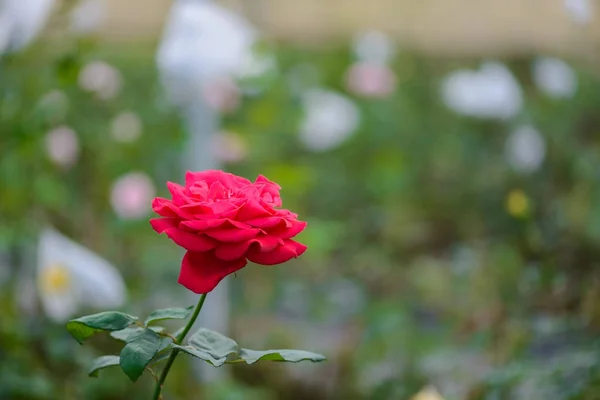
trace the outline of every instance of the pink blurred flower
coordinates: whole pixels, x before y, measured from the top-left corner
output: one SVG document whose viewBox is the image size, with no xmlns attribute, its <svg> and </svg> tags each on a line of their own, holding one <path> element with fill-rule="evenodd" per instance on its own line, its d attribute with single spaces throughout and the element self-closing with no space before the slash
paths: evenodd
<svg viewBox="0 0 600 400">
<path fill-rule="evenodd" d="M 72 129 L 66 126 L 60 126 L 48 132 L 45 138 L 46 152 L 51 161 L 52 161 L 60 167 L 67 168 L 75 164 L 78 158 L 80 150 L 78 137 Z"/>
<path fill-rule="evenodd" d="M 155 188 L 153 183 L 149 177 L 144 173 L 140 172 L 131 172 L 120 177 L 113 183 L 110 201 L 113 209 L 118 216 L 123 219 L 138 219 L 147 215 L 150 209 L 152 199 L 155 195 Z"/>
<path fill-rule="evenodd" d="M 397 80 L 395 74 L 387 65 L 374 63 L 362 62 L 351 65 L 346 74 L 346 83 L 348 90 L 358 95 L 366 97 L 385 97 L 393 93 L 396 87 Z"/>
<path fill-rule="evenodd" d="M 247 156 L 248 150 L 246 141 L 238 133 L 223 131 L 225 132 L 220 132 L 214 136 L 213 147 L 213 152 L 218 160 L 225 163 L 235 163 L 243 161 Z"/>
<path fill-rule="evenodd" d="M 95 61 L 86 65 L 80 73 L 78 78 L 79 86 L 83 89 L 87 91 L 96 93 L 99 98 L 106 100 L 115 97 L 121 89 L 122 83 L 122 77 L 120 72 L 112 66 L 102 61 Z"/>
<path fill-rule="evenodd" d="M 203 87 L 203 96 L 208 106 L 213 109 L 222 113 L 230 113 L 234 111 L 238 108 L 240 101 L 240 91 L 238 86 L 231 78 L 225 77 L 220 77 L 207 82 Z"/>
</svg>

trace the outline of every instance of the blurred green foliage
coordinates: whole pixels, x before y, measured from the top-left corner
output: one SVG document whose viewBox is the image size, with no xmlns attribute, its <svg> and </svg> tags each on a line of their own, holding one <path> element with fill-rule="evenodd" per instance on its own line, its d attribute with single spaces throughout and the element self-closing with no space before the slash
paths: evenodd
<svg viewBox="0 0 600 400">
<path fill-rule="evenodd" d="M 304 150 L 297 138 L 298 122 L 303 118 L 299 99 L 287 79 L 289 71 L 307 65 L 319 73 L 307 77 L 307 83 L 344 91 L 343 76 L 352 58 L 347 47 L 308 50 L 279 45 L 280 74 L 263 93 L 247 95 L 238 111 L 223 118 L 223 128 L 240 134 L 251 149 L 247 159 L 226 168 L 251 179 L 260 173 L 281 184 L 284 204 L 310 223 L 300 238 L 310 249 L 301 259 L 277 268 L 246 268 L 235 280 L 234 336 L 251 346 L 303 346 L 328 355 L 329 361 L 321 366 L 232 367 L 233 381 L 202 389 L 185 362 L 175 366 L 166 397 L 226 399 L 407 399 L 431 382 L 447 399 L 488 400 L 502 399 L 597 400 L 600 382 L 600 349 L 597 337 L 600 326 L 600 201 L 600 113 L 600 81 L 586 68 L 578 68 L 579 90 L 571 100 L 546 98 L 532 83 L 530 55 L 506 61 L 524 90 L 525 106 L 517 118 L 509 121 L 483 121 L 455 115 L 439 99 L 441 77 L 454 68 L 476 66 L 479 60 L 439 60 L 403 52 L 393 61 L 399 89 L 388 98 L 375 100 L 355 98 L 362 116 L 359 130 L 337 149 L 319 154 Z M 92 358 L 117 349 L 108 339 L 94 339 L 92 349 L 79 347 L 64 329 L 19 305 L 19 283 L 32 260 L 22 257 L 22 250 L 30 249 L 37 232 L 47 222 L 119 265 L 129 286 L 133 308 L 151 310 L 152 295 L 170 281 L 175 292 L 179 250 L 153 233 L 145 220 L 123 222 L 112 212 L 108 198 L 111 182 L 130 170 L 147 172 L 164 195 L 164 182 L 181 180 L 180 155 L 186 140 L 178 115 L 167 103 L 156 75 L 153 46 L 106 49 L 86 40 L 73 40 L 54 46 L 39 45 L 0 60 L 0 249 L 9 256 L 10 273 L 0 292 L 0 399 L 148 399 L 151 378 L 146 376 L 133 386 L 119 371 L 103 371 L 101 380 L 88 379 L 84 372 Z M 524 122 L 536 126 L 546 139 L 547 156 L 540 170 L 525 176 L 513 172 L 504 158 L 505 140 L 510 131 Z M 116 67 L 123 76 L 123 89 L 114 99 L 102 100 L 78 87 L 78 76 L 85 63 L 99 59 Z M 72 169 L 59 169 L 46 158 L 44 139 L 47 131 L 64 124 L 78 133 L 82 148 L 78 163 Z M 133 110 L 143 121 L 143 135 L 136 143 L 117 143 L 108 136 L 110 120 L 123 110 Z M 508 195 L 517 189 L 530 205 L 525 212 L 511 214 L 506 206 Z M 67 100 L 48 109 L 40 99 L 58 90 Z M 349 286 L 351 295 L 332 296 Z"/>
</svg>

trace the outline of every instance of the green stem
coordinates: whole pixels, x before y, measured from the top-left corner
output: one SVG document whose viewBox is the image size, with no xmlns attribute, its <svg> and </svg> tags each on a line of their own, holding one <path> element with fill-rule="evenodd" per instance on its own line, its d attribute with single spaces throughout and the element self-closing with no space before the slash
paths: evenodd
<svg viewBox="0 0 600 400">
<path fill-rule="evenodd" d="M 173 363 L 179 352 L 176 348 L 171 353 L 163 370 L 156 384 L 152 400 L 159 400 L 161 397 L 161 392 L 166 378 Z M 192 327 L 200 312 L 203 306 L 207 294 L 202 294 L 196 306 L 192 315 L 184 329 L 177 337 L 177 344 L 181 344 L 183 340 Z"/>
</svg>

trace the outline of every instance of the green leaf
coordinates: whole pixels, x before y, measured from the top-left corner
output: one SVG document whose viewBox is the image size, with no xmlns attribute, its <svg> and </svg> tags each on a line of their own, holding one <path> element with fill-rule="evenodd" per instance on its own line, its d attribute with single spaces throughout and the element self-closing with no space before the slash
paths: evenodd
<svg viewBox="0 0 600 400">
<path fill-rule="evenodd" d="M 129 339 L 127 343 L 122 350 L 120 356 L 120 366 L 127 376 L 134 382 L 143 374 L 144 370 L 148 364 L 157 353 L 163 344 L 164 338 L 150 329 L 144 329 L 142 332 Z"/>
<path fill-rule="evenodd" d="M 234 354 L 238 352 L 238 345 L 234 340 L 219 333 L 205 328 L 201 328 L 191 336 L 188 342 L 190 346 L 206 352 L 217 358 L 221 358 L 226 357 L 231 354 Z"/>
<path fill-rule="evenodd" d="M 220 367 L 227 361 L 226 357 L 222 358 L 218 358 L 205 351 L 196 348 L 192 346 L 182 346 L 173 344 L 172 347 L 188 354 L 206 361 L 216 367 Z"/>
<path fill-rule="evenodd" d="M 127 342 L 131 339 L 135 337 L 146 329 L 142 327 L 137 326 L 133 327 L 128 327 L 124 329 L 117 331 L 110 332 L 110 336 L 120 341 Z M 148 328 L 158 333 L 164 332 L 165 328 L 158 326 L 153 326 Z"/>
<path fill-rule="evenodd" d="M 173 347 L 193 356 L 204 360 L 216 367 L 223 365 L 227 360 L 228 356 L 237 354 L 238 350 L 238 346 L 235 341 L 217 332 L 205 328 L 201 328 L 190 337 L 187 347 L 174 344 Z"/>
<path fill-rule="evenodd" d="M 268 350 L 262 351 L 246 349 L 241 349 L 239 353 L 240 359 L 235 361 L 228 361 L 229 363 L 233 363 L 242 361 L 248 364 L 252 364 L 260 360 L 265 360 L 287 362 L 294 362 L 294 363 L 306 360 L 314 362 L 318 362 L 326 360 L 324 356 L 319 354 L 307 351 L 301 350 L 286 349 L 280 350 Z"/>
<path fill-rule="evenodd" d="M 319 354 L 301 350 L 286 349 L 280 350 L 267 350 L 263 351 L 246 349 L 239 349 L 238 344 L 233 340 L 219 333 L 201 327 L 189 340 L 188 345 L 184 346 L 173 344 L 172 347 L 188 354 L 206 361 L 216 367 L 218 367 L 226 363 L 230 364 L 243 362 L 247 364 L 252 364 L 260 360 L 266 360 L 284 362 L 298 362 L 306 360 L 316 362 L 324 361 L 326 358 Z"/>
<path fill-rule="evenodd" d="M 168 319 L 184 319 L 188 318 L 192 311 L 195 306 L 190 306 L 186 308 L 179 307 L 160 309 L 155 311 L 151 313 L 145 321 L 145 325 L 148 325 L 153 322 Z"/>
<path fill-rule="evenodd" d="M 96 333 L 102 331 L 117 331 L 122 330 L 135 322 L 138 318 L 124 313 L 112 311 L 108 311 L 82 317 L 72 320 L 67 323 L 67 329 L 72 336 L 80 343 L 82 343 L 87 339 Z"/>
<path fill-rule="evenodd" d="M 118 366 L 120 362 L 120 356 L 108 355 L 106 356 L 102 356 L 95 359 L 92 364 L 87 374 L 91 377 L 97 377 L 100 370 L 105 368 L 114 366 Z"/>
</svg>

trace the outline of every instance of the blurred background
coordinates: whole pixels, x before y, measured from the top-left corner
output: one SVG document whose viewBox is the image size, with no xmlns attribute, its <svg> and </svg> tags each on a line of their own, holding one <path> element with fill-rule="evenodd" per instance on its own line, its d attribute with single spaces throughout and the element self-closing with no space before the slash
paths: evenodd
<svg viewBox="0 0 600 400">
<path fill-rule="evenodd" d="M 220 326 L 246 348 L 303 348 L 328 355 L 324 364 L 226 366 L 215 376 L 181 356 L 166 384 L 165 399 L 228 399 L 600 400 L 600 4 L 593 0 L 432 0 L 419 2 L 375 0 L 246 0 L 219 2 L 196 0 L 0 0 L 0 399 L 148 399 L 152 385 L 150 375 L 133 384 L 117 369 L 102 371 L 100 379 L 87 378 L 86 370 L 94 356 L 118 353 L 120 345 L 108 337 L 95 338 L 81 348 L 63 328 L 67 319 L 112 307 L 142 316 L 159 307 L 194 304 L 195 298 L 176 283 L 182 251 L 149 227 L 151 198 L 168 195 L 165 181 L 183 182 L 185 169 L 220 168 L 253 179 L 260 173 L 281 184 L 284 205 L 310 224 L 298 238 L 310 248 L 300 259 L 275 268 L 249 266 L 223 284 L 205 323 Z"/>
</svg>

